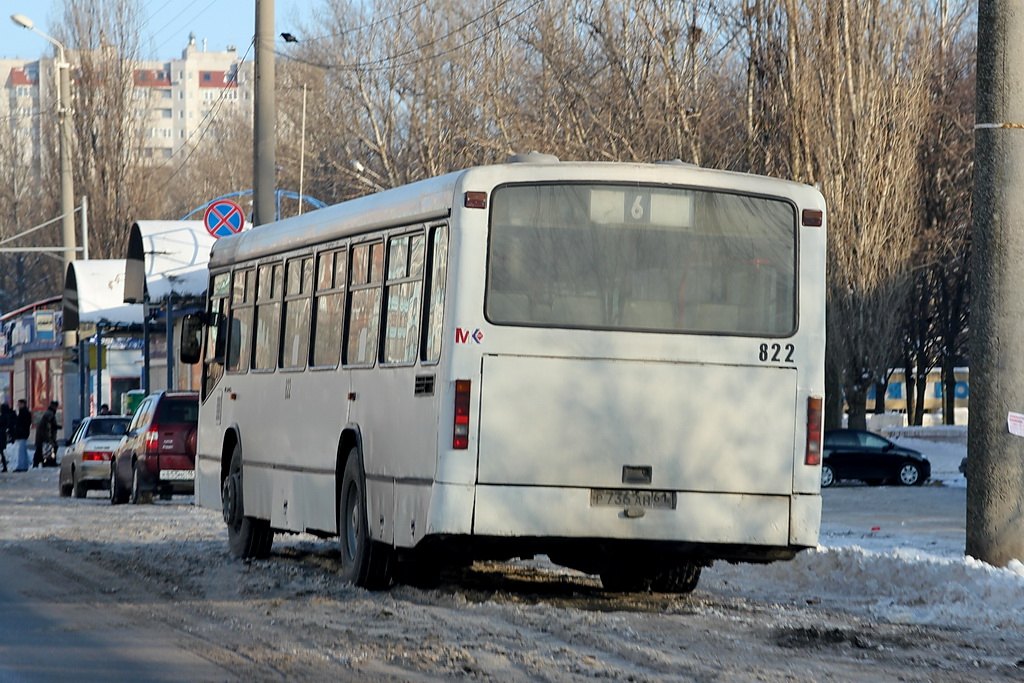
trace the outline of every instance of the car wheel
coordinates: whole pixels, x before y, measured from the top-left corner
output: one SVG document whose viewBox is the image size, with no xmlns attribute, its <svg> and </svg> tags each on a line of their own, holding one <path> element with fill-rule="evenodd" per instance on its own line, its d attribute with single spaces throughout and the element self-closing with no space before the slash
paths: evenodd
<svg viewBox="0 0 1024 683">
<path fill-rule="evenodd" d="M 222 514 L 228 529 L 228 539 L 229 551 L 232 556 L 241 559 L 257 558 L 261 559 L 270 556 L 273 539 L 273 532 L 267 520 L 261 520 L 244 514 L 244 504 L 242 490 L 242 454 L 240 445 L 236 445 L 232 454 L 228 474 L 222 485 Z"/>
<path fill-rule="evenodd" d="M 75 470 L 73 469 L 71 474 L 72 480 L 72 492 L 75 498 L 81 499 L 86 498 L 87 493 L 87 489 L 84 483 L 78 479 Z"/>
<path fill-rule="evenodd" d="M 822 465 L 821 474 L 821 487 L 826 488 L 832 486 L 835 482 L 834 473 L 832 469 L 829 465 Z"/>
<path fill-rule="evenodd" d="M 133 463 L 132 472 L 132 484 L 130 496 L 130 502 L 133 504 L 146 504 L 152 502 L 152 493 L 143 491 L 140 477 L 137 465 Z"/>
<path fill-rule="evenodd" d="M 901 485 L 908 486 L 912 486 L 921 483 L 920 471 L 916 464 L 910 463 L 906 463 L 899 469 L 899 481 Z"/>
<path fill-rule="evenodd" d="M 70 497 L 72 493 L 72 484 L 65 483 L 65 482 L 61 477 L 59 480 L 59 495 L 62 497 Z"/>
<path fill-rule="evenodd" d="M 122 487 L 116 473 L 116 464 L 112 464 L 110 474 L 110 500 L 112 505 L 125 504 L 128 500 L 128 496 L 129 492 Z"/>
<path fill-rule="evenodd" d="M 372 590 L 385 589 L 391 584 L 391 549 L 370 539 L 368 532 L 365 489 L 365 481 L 359 448 L 353 448 L 349 454 L 337 496 L 337 523 L 341 555 L 341 575 L 344 581 Z"/>
</svg>

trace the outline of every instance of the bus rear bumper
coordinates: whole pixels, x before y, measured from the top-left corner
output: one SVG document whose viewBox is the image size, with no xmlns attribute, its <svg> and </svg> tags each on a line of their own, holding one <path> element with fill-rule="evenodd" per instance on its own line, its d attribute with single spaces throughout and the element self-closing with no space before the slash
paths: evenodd
<svg viewBox="0 0 1024 683">
<path fill-rule="evenodd" d="M 714 493 L 684 491 L 676 492 L 676 509 L 635 509 L 591 504 L 591 490 L 576 488 L 478 485 L 472 535 L 479 537 L 511 537 L 602 538 L 614 540 L 683 542 L 689 544 L 736 545 L 795 550 L 817 545 L 821 508 L 820 495 L 770 495 Z"/>
<path fill-rule="evenodd" d="M 820 494 L 794 494 L 791 499 L 790 516 L 790 544 L 808 547 L 814 547 L 818 545 L 822 510 L 822 500 Z"/>
</svg>

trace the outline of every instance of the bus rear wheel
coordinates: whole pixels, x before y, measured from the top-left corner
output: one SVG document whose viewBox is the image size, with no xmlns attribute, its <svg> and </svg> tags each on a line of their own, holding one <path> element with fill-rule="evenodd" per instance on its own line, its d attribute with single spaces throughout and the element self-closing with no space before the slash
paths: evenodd
<svg viewBox="0 0 1024 683">
<path fill-rule="evenodd" d="M 222 507 L 223 517 L 227 526 L 229 551 L 233 557 L 241 559 L 257 558 L 261 559 L 269 557 L 273 541 L 273 531 L 270 527 L 269 522 L 245 515 L 242 493 L 242 454 L 240 446 L 236 444 L 233 451 L 228 474 L 222 485 Z"/>
<path fill-rule="evenodd" d="M 606 567 L 599 572 L 604 590 L 615 592 L 645 592 L 689 594 L 697 587 L 702 571 L 702 566 L 692 562 L 682 562 L 678 564 L 640 568 L 618 565 Z"/>
<path fill-rule="evenodd" d="M 389 587 L 392 580 L 390 548 L 371 539 L 368 533 L 365 487 L 365 479 L 359 449 L 354 447 L 349 453 L 337 496 L 337 525 L 340 544 L 341 574 L 343 580 L 370 590 L 380 590 Z"/>
</svg>

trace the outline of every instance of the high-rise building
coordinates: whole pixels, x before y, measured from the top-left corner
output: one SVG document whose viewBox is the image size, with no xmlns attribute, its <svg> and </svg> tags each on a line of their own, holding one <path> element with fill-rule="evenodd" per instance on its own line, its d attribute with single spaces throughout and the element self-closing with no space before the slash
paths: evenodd
<svg viewBox="0 0 1024 683">
<path fill-rule="evenodd" d="M 142 61 L 135 64 L 133 70 L 135 114 L 143 120 L 143 158 L 156 162 L 171 158 L 183 147 L 197 144 L 201 138 L 206 143 L 216 139 L 215 122 L 241 116 L 251 124 L 253 108 L 253 63 L 244 61 L 234 47 L 212 52 L 199 48 L 193 33 L 178 59 L 167 61 Z M 4 87 L 0 105 L 0 124 L 17 135 L 26 159 L 40 159 L 42 153 L 56 149 L 56 142 L 42 139 L 40 119 L 55 108 L 57 85 L 56 60 L 51 57 L 37 60 L 0 59 L 0 74 Z M 70 50 L 69 58 L 75 73 L 75 52 Z"/>
<path fill-rule="evenodd" d="M 4 88 L 0 103 L 0 124 L 5 129 L 4 133 L 12 139 L 26 161 L 39 160 L 41 149 L 41 118 L 44 111 L 53 109 L 57 85 L 54 59 L 45 59 L 34 61 L 14 59 L 0 59 L 0 77 L 3 81 Z M 56 150 L 56 141 L 46 149 Z"/>
<path fill-rule="evenodd" d="M 193 33 L 180 58 L 166 62 L 149 61 L 139 63 L 134 72 L 135 95 L 140 104 L 139 115 L 145 118 L 144 137 L 146 141 L 142 155 L 156 160 L 169 158 L 183 146 L 196 144 L 201 134 L 206 141 L 210 141 L 209 133 L 204 132 L 215 121 L 242 115 L 251 125 L 253 108 L 253 63 L 242 61 L 235 48 L 214 52 L 198 49 Z"/>
</svg>

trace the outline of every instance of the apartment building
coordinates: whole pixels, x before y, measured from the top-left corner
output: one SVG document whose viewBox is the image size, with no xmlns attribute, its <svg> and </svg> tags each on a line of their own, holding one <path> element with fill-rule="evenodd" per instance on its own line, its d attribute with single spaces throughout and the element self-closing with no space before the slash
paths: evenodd
<svg viewBox="0 0 1024 683">
<path fill-rule="evenodd" d="M 170 158 L 183 146 L 196 144 L 201 137 L 208 143 L 216 128 L 204 133 L 211 123 L 241 116 L 251 124 L 253 108 L 253 61 L 243 61 L 236 48 L 230 46 L 223 51 L 209 51 L 197 45 L 195 35 L 191 34 L 179 60 L 137 62 L 133 71 L 135 114 L 143 120 L 143 156 L 156 162 Z M 0 75 L 4 88 L 0 103 L 0 122 L 19 137 L 26 159 L 38 159 L 49 150 L 56 150 L 56 142 L 43 139 L 41 119 L 55 109 L 58 76 L 54 57 L 35 60 L 0 59 Z M 74 69 L 74 51 L 69 54 Z"/>
<path fill-rule="evenodd" d="M 251 124 L 253 112 L 253 61 L 243 62 L 236 49 L 230 47 L 224 51 L 210 52 L 197 46 L 193 33 L 179 58 L 165 62 L 155 61 L 140 62 L 134 72 L 135 98 L 139 104 L 137 114 L 146 120 L 144 156 L 159 160 L 170 158 L 183 146 L 196 143 L 202 131 L 215 120 L 223 120 L 242 115 Z"/>
<path fill-rule="evenodd" d="M 25 160 L 39 160 L 43 149 L 41 145 L 42 111 L 53 111 L 57 90 L 56 72 L 54 68 L 55 59 L 49 58 L 34 61 L 15 59 L 0 59 L 0 78 L 3 82 L 4 88 L 0 101 L 0 124 L 20 148 Z M 51 145 L 46 145 L 45 150 L 56 150 L 56 141 Z"/>
</svg>

